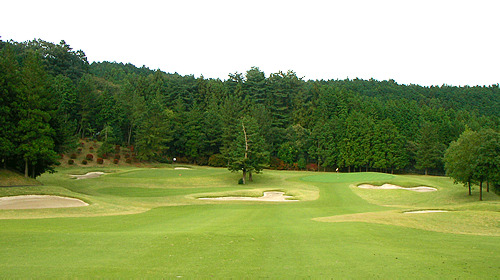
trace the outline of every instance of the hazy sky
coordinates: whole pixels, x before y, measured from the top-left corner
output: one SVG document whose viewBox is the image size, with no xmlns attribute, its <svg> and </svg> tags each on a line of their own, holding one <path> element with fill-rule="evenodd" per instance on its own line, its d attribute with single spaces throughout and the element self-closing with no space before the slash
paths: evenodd
<svg viewBox="0 0 500 280">
<path fill-rule="evenodd" d="M 229 73 L 244 72 L 256 65 L 268 75 L 274 72 L 292 70 L 305 79 L 336 79 L 355 78 L 384 80 L 393 79 L 402 84 L 439 85 L 488 85 L 500 83 L 500 0 L 453 1 L 427 0 L 336 1 L 294 0 L 280 1 L 267 0 L 239 1 L 195 0 L 159 1 L 139 0 L 129 1 L 39 1 L 8 0 L 0 2 L 0 35 L 4 41 L 11 39 L 19 42 L 37 38 L 56 43 L 63 39 L 76 50 L 82 49 L 90 61 L 117 61 L 162 70 L 166 72 L 225 79 Z"/>
</svg>

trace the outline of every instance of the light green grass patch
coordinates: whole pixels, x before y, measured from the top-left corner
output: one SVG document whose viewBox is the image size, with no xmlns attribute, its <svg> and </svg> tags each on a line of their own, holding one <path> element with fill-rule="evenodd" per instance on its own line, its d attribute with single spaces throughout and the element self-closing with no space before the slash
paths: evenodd
<svg viewBox="0 0 500 280">
<path fill-rule="evenodd" d="M 413 213 L 413 214 L 392 210 L 394 211 L 374 212 L 334 216 L 314 219 L 321 222 L 361 222 L 400 226 L 438 232 L 461 234 L 466 234 L 492 236 L 500 236 L 500 212 L 484 211 L 454 211 L 430 213 Z"/>
</svg>

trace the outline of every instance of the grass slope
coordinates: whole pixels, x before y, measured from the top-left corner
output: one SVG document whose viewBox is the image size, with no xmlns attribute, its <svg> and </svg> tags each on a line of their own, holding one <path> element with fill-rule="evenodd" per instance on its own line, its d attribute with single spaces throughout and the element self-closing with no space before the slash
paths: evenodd
<svg viewBox="0 0 500 280">
<path fill-rule="evenodd" d="M 10 170 L 4 169 L 0 169 L 0 185 L 1 187 L 8 186 L 33 186 L 40 185 L 40 182 L 39 182 L 34 179 L 30 178 L 25 178 L 24 175 Z"/>
<path fill-rule="evenodd" d="M 196 167 L 191 170 L 176 170 L 166 166 L 159 169 L 143 169 L 123 167 L 112 169 L 60 169 L 58 173 L 45 175 L 40 179 L 46 186 L 33 190 L 28 188 L 0 189 L 0 195 L 20 194 L 35 191 L 77 197 L 89 202 L 91 206 L 74 209 L 12 210 L 0 211 L 0 270 L 4 278 L 264 278 L 282 279 L 325 278 L 435 278 L 495 279 L 500 275 L 499 250 L 498 197 L 490 192 L 482 203 L 476 202 L 477 197 L 468 197 L 466 190 L 441 177 L 415 176 L 397 176 L 375 173 L 331 174 L 303 172 L 267 171 L 255 177 L 255 182 L 244 186 L 235 184 L 239 175 L 221 169 Z M 426 228 L 414 228 L 403 222 L 373 222 L 374 217 L 362 218 L 358 215 L 377 216 L 388 221 L 400 219 L 396 215 L 408 209 L 422 209 L 431 207 L 454 209 L 453 214 L 469 211 L 478 212 L 492 220 L 492 231 L 475 230 L 476 224 L 471 224 L 466 234 L 437 232 L 433 227 L 450 218 L 443 213 L 419 215 L 416 224 L 433 225 Z M 302 200 L 298 203 L 201 201 L 194 198 L 207 195 L 261 194 L 265 190 L 281 190 Z M 380 181 L 410 185 L 426 184 L 438 188 L 438 192 L 426 193 L 392 190 L 383 191 L 357 189 L 353 185 Z M 110 173 L 99 178 L 84 180 L 69 179 L 69 174 L 84 173 L 88 171 L 102 171 Z"/>
</svg>

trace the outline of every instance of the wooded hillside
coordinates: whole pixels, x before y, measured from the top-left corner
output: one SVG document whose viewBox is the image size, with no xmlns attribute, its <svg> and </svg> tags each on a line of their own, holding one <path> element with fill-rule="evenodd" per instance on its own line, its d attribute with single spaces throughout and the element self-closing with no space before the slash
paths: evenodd
<svg viewBox="0 0 500 280">
<path fill-rule="evenodd" d="M 470 87 L 401 85 L 393 81 L 359 80 L 305 80 L 293 71 L 266 74 L 255 66 L 244 73 L 231 73 L 226 80 L 198 78 L 191 75 L 184 76 L 123 63 L 105 62 L 89 64 L 83 51 L 74 51 L 64 40 L 58 44 L 37 40 L 26 42 L 0 41 L 0 157 L 3 165 L 34 177 L 49 169 L 58 160 L 58 153 L 75 151 L 79 138 L 98 139 L 105 142 L 104 149 L 118 145 L 133 147 L 135 160 L 168 162 L 175 156 L 179 161 L 205 165 L 228 166 L 240 137 L 243 119 L 252 132 L 249 142 L 271 168 L 286 169 L 322 169 L 398 171 L 415 171 L 443 174 L 443 155 L 446 148 L 468 127 L 476 131 L 486 127 L 500 131 L 500 85 Z"/>
</svg>

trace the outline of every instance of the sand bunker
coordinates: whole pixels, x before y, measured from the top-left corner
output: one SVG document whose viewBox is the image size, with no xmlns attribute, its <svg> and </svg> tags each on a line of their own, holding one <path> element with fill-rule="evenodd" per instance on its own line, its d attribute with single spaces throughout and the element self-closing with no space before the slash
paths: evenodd
<svg viewBox="0 0 500 280">
<path fill-rule="evenodd" d="M 297 200 L 287 200 L 293 196 L 285 196 L 283 192 L 278 192 L 272 191 L 270 192 L 264 192 L 263 196 L 261 197 L 226 197 L 204 198 L 200 198 L 198 199 L 207 200 L 222 200 L 227 201 L 225 200 L 234 201 L 262 201 L 283 202 L 288 202 L 299 201 Z"/>
<path fill-rule="evenodd" d="M 182 167 L 175 167 L 174 170 L 189 170 L 192 168 Z"/>
<path fill-rule="evenodd" d="M 434 213 L 447 212 L 449 211 L 443 210 L 419 210 L 415 211 L 412 211 L 404 212 L 404 214 L 415 214 L 430 213 Z"/>
<path fill-rule="evenodd" d="M 358 188 L 369 189 L 400 189 L 413 191 L 418 192 L 428 192 L 437 191 L 437 189 L 435 188 L 423 186 L 413 187 L 407 188 L 395 185 L 389 184 L 384 184 L 381 186 L 376 186 L 368 184 L 363 184 L 358 186 Z"/>
<path fill-rule="evenodd" d="M 95 178 L 99 177 L 104 174 L 106 173 L 102 172 L 88 172 L 87 174 L 83 175 L 69 175 L 72 177 L 78 179 L 84 179 Z"/>
<path fill-rule="evenodd" d="M 85 206 L 90 205 L 78 199 L 58 196 L 44 195 L 21 195 L 23 196 L 0 197 L 0 209 L 31 209 L 54 208 L 78 207 Z"/>
</svg>

